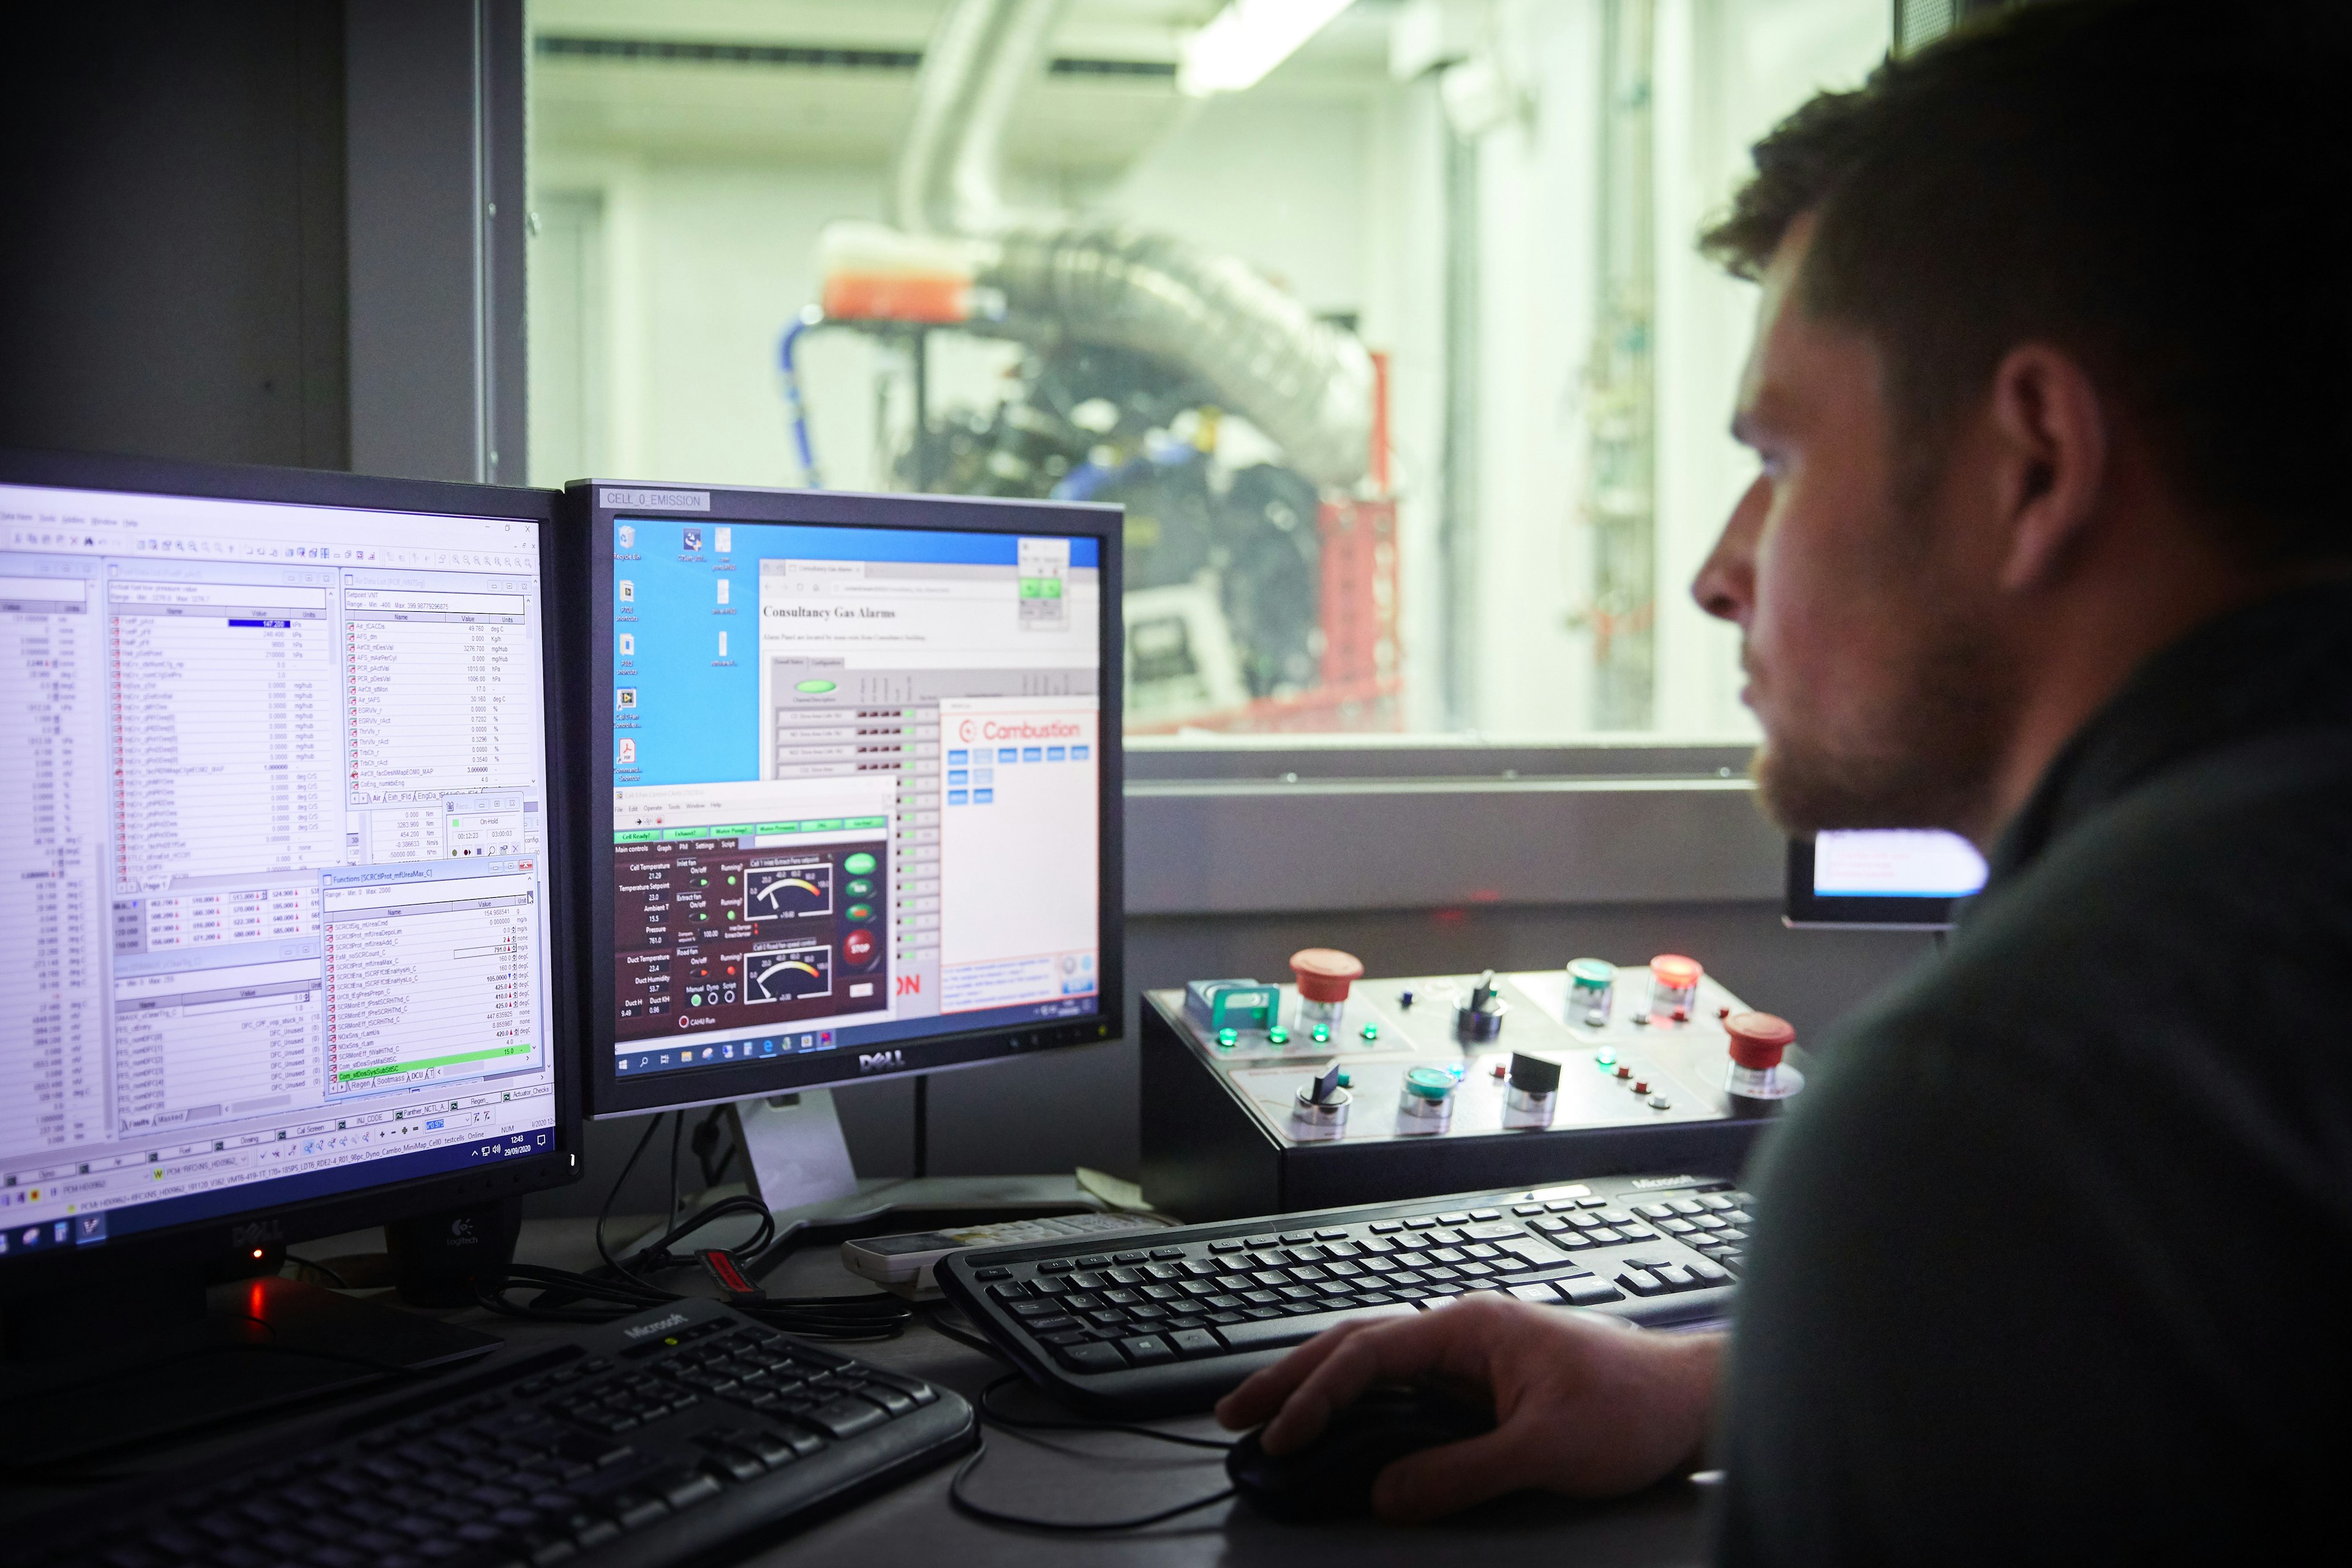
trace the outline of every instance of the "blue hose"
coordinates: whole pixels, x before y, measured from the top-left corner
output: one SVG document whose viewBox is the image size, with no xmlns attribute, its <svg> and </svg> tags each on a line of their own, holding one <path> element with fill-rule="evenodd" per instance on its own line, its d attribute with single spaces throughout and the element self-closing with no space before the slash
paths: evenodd
<svg viewBox="0 0 2352 1568">
<path fill-rule="evenodd" d="M 782 335 L 779 351 L 783 392 L 804 488 L 824 489 L 814 454 L 805 403 L 802 393 L 796 361 L 799 340 L 805 332 L 824 323 L 821 309 L 813 305 L 805 308 Z"/>
</svg>

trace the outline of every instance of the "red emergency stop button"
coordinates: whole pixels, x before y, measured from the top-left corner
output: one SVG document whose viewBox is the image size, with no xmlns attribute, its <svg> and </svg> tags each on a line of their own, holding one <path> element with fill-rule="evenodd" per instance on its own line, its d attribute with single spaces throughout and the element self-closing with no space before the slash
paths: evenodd
<svg viewBox="0 0 2352 1568">
<path fill-rule="evenodd" d="M 1787 1021 L 1776 1016 L 1754 1011 L 1732 1014 L 1724 1023 L 1729 1037 L 1729 1054 L 1739 1066 L 1759 1071 L 1780 1066 L 1784 1050 L 1794 1041 L 1795 1030 Z"/>
<path fill-rule="evenodd" d="M 1352 982 L 1364 976 L 1363 964 L 1354 955 L 1333 949 L 1311 948 L 1294 952 L 1289 961 L 1301 998 L 1313 1002 L 1333 1004 L 1347 1001 Z"/>
</svg>

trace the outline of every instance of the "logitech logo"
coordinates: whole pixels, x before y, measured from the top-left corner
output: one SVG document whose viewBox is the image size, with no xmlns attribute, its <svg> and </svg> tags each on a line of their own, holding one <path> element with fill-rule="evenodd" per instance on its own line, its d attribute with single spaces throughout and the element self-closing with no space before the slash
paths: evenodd
<svg viewBox="0 0 2352 1568">
<path fill-rule="evenodd" d="M 1663 1177 L 1637 1178 L 1633 1184 L 1642 1190 L 1674 1187 L 1696 1184 L 1704 1179 L 1685 1174 Z"/>
<path fill-rule="evenodd" d="M 650 1324 L 625 1328 L 623 1332 L 633 1341 L 665 1332 L 672 1329 L 686 1325 L 690 1321 L 686 1314 L 679 1312 L 671 1314 Z"/>
<path fill-rule="evenodd" d="M 903 1051 L 895 1049 L 882 1052 L 861 1054 L 858 1058 L 858 1067 L 861 1074 L 902 1068 L 905 1064 Z"/>
</svg>

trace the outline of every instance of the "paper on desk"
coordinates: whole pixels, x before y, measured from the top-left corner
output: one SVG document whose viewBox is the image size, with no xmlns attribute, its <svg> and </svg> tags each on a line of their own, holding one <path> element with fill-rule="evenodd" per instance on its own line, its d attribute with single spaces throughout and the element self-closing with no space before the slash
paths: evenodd
<svg viewBox="0 0 2352 1568">
<path fill-rule="evenodd" d="M 1138 1184 L 1082 1165 L 1075 1171 L 1075 1179 L 1082 1191 L 1097 1198 L 1112 1209 L 1135 1213 L 1155 1213 L 1153 1206 L 1145 1201 Z"/>
</svg>

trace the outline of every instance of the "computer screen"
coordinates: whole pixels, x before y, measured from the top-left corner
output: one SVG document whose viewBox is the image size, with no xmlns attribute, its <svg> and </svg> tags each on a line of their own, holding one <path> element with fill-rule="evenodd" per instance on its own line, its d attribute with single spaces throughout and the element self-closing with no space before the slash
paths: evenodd
<svg viewBox="0 0 2352 1568">
<path fill-rule="evenodd" d="M 692 1103 L 969 1063 L 1023 1050 L 1104 1039 L 1117 1033 L 1118 752 L 1117 509 L 951 499 L 599 484 L 572 487 L 597 549 L 595 589 L 609 772 L 591 873 L 598 1113 Z"/>
<path fill-rule="evenodd" d="M 1823 832 L 1811 840 L 1792 841 L 1790 851 L 1786 919 L 1791 925 L 1853 925 L 1930 929 L 1949 926 L 1953 900 L 1975 893 L 1985 884 L 1986 861 L 1972 845 L 1957 835 L 1935 830 L 1853 830 Z"/>
<path fill-rule="evenodd" d="M 0 619 L 10 700 L 0 707 L 0 942 L 12 972 L 0 1001 L 0 1268 L 31 1255 L 116 1247 L 146 1234 L 556 1152 L 557 1103 L 541 558 L 552 497 L 526 491 L 520 518 L 11 482 L 0 472 Z M 306 475 L 308 488 L 444 488 Z"/>
</svg>

